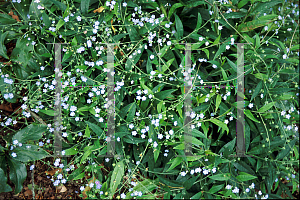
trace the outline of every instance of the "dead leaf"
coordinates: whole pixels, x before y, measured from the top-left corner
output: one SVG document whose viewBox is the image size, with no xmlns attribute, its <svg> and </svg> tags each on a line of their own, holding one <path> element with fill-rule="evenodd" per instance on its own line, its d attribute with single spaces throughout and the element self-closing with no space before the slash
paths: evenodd
<svg viewBox="0 0 300 200">
<path fill-rule="evenodd" d="M 87 197 L 86 192 L 90 190 L 92 188 L 89 187 L 90 183 L 91 183 L 95 182 L 96 178 L 94 177 L 89 181 L 88 185 L 82 193 L 83 193 L 83 199 L 86 199 Z"/>
<path fill-rule="evenodd" d="M 24 193 L 25 196 L 28 196 L 32 195 L 32 191 L 30 190 L 26 190 Z"/>
<path fill-rule="evenodd" d="M 100 7 L 92 12 L 95 12 L 93 13 L 99 12 L 97 13 L 101 13 L 105 8 L 101 6 L 102 7 Z"/>
<path fill-rule="evenodd" d="M 114 30 L 114 36 L 116 33 L 115 34 L 115 29 L 112 25 L 113 32 Z M 113 19 L 111 19 L 111 26 L 113 22 Z"/>
<path fill-rule="evenodd" d="M 57 188 L 59 191 L 60 189 L 60 193 L 63 193 L 67 191 L 67 188 L 63 185 L 59 186 Z"/>
<path fill-rule="evenodd" d="M 53 176 L 56 172 L 57 171 L 59 171 L 60 174 L 62 171 L 62 169 L 61 168 L 57 168 L 59 169 L 55 169 L 50 171 L 45 171 L 46 174 L 49 175 Z"/>
<path fill-rule="evenodd" d="M 15 16 L 12 10 L 8 13 L 10 16 L 13 16 L 11 17 L 19 22 L 21 22 L 18 16 L 16 14 Z"/>
</svg>

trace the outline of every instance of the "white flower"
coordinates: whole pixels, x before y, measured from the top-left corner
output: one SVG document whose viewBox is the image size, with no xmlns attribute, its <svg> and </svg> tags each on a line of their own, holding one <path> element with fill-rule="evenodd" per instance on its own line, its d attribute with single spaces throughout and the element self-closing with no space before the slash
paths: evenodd
<svg viewBox="0 0 300 200">
<path fill-rule="evenodd" d="M 123 192 L 121 195 L 122 200 L 123 199 L 127 198 L 126 197 L 126 196 Z"/>
<path fill-rule="evenodd" d="M 132 135 L 135 136 L 137 135 L 137 132 L 136 131 L 132 131 Z"/>
<path fill-rule="evenodd" d="M 181 174 L 180 172 L 181 176 L 185 176 L 186 174 L 186 172 L 181 172 Z"/>
<path fill-rule="evenodd" d="M 236 186 L 234 190 L 231 191 L 234 193 L 239 193 L 239 190 Z"/>
<path fill-rule="evenodd" d="M 200 38 L 199 36 L 199 41 L 203 41 L 204 38 L 201 36 Z"/>
<path fill-rule="evenodd" d="M 127 5 L 127 3 L 125 1 L 123 4 L 123 7 L 126 7 Z M 123 194 L 124 194 L 124 193 L 123 192 Z"/>
<path fill-rule="evenodd" d="M 77 110 L 77 107 L 75 106 L 71 106 L 70 108 L 70 112 L 71 111 L 73 112 Z"/>
<path fill-rule="evenodd" d="M 84 82 L 88 81 L 87 80 L 87 78 L 83 76 L 81 76 L 81 80 Z"/>
<path fill-rule="evenodd" d="M 226 45 L 226 50 L 229 50 L 230 49 L 230 45 Z"/>
<path fill-rule="evenodd" d="M 81 17 L 79 16 L 75 19 L 77 19 L 77 21 L 81 21 Z"/>
<path fill-rule="evenodd" d="M 163 137 L 162 133 L 161 135 L 160 133 L 158 136 L 159 139 L 162 139 Z"/>
<path fill-rule="evenodd" d="M 196 174 L 197 173 L 199 173 L 203 170 L 199 167 L 195 169 Z"/>
<path fill-rule="evenodd" d="M 214 69 L 217 68 L 217 65 L 213 64 L 212 66 Z"/>
<path fill-rule="evenodd" d="M 222 26 L 218 26 L 218 30 L 222 30 L 223 27 Z"/>
<path fill-rule="evenodd" d="M 214 173 L 216 172 L 216 168 L 215 166 L 212 170 L 213 174 Z"/>
<path fill-rule="evenodd" d="M 206 175 L 210 172 L 206 169 L 204 169 L 203 172 L 204 175 Z"/>
<path fill-rule="evenodd" d="M 11 155 L 13 156 L 11 157 L 17 157 L 17 155 L 14 151 Z"/>
<path fill-rule="evenodd" d="M 171 41 L 168 41 L 167 44 L 169 46 L 172 44 Z"/>
<path fill-rule="evenodd" d="M 250 108 L 254 107 L 253 106 L 253 103 L 251 103 L 247 106 Z"/>
<path fill-rule="evenodd" d="M 249 187 L 250 189 L 254 189 L 255 188 L 255 184 L 253 182 Z M 275 180 L 275 182 L 276 182 L 276 181 Z"/>
<path fill-rule="evenodd" d="M 209 44 L 208 40 L 206 43 L 205 41 L 205 45 L 208 46 Z"/>
<path fill-rule="evenodd" d="M 152 55 L 151 54 L 150 59 L 154 59 L 154 55 Z"/>
<path fill-rule="evenodd" d="M 83 186 L 81 186 L 80 189 L 82 191 L 86 188 Z"/>
<path fill-rule="evenodd" d="M 64 18 L 64 21 L 67 22 L 69 21 L 69 16 L 68 16 Z"/>
<path fill-rule="evenodd" d="M 286 59 L 287 57 L 287 55 L 285 53 L 283 56 L 283 59 Z"/>
<path fill-rule="evenodd" d="M 228 190 L 232 188 L 232 186 L 231 185 L 227 185 L 226 188 L 227 190 L 228 188 Z"/>
</svg>

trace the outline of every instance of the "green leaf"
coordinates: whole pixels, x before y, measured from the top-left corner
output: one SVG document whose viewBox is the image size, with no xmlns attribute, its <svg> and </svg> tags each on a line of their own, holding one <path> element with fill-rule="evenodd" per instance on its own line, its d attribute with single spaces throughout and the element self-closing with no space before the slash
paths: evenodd
<svg viewBox="0 0 300 200">
<path fill-rule="evenodd" d="M 140 81 L 141 86 L 143 89 L 148 91 L 148 94 L 150 94 L 154 95 L 153 91 L 148 87 L 144 84 L 144 80 L 142 77 Z"/>
<path fill-rule="evenodd" d="M 90 146 L 90 148 L 86 150 L 85 151 L 81 159 L 80 164 L 84 162 L 92 152 L 92 150 L 93 146 Z"/>
<path fill-rule="evenodd" d="M 220 97 L 222 96 L 218 94 L 216 98 L 216 106 L 215 111 L 216 113 L 218 109 L 221 102 L 222 97 Z"/>
<path fill-rule="evenodd" d="M 76 180 L 81 179 L 85 176 L 85 172 L 81 172 L 84 170 L 85 166 L 81 166 L 78 168 L 69 175 L 68 180 Z"/>
<path fill-rule="evenodd" d="M 175 187 L 182 187 L 183 185 L 179 182 L 174 180 L 170 180 L 170 179 L 164 177 L 164 176 L 156 174 L 156 175 L 162 183 L 168 186 Z"/>
<path fill-rule="evenodd" d="M 227 81 L 228 79 L 227 75 L 225 71 L 222 67 L 220 67 L 221 69 L 222 75 L 224 80 Z"/>
<path fill-rule="evenodd" d="M 90 131 L 88 127 L 88 124 L 85 131 L 85 135 L 88 139 L 90 136 Z"/>
<path fill-rule="evenodd" d="M 67 8 L 68 7 L 64 4 L 58 1 L 54 0 L 48 0 L 50 1 L 56 5 L 61 11 L 65 11 Z"/>
<path fill-rule="evenodd" d="M 151 192 L 156 188 L 157 188 L 156 182 L 158 182 L 157 179 L 153 181 L 153 180 L 146 179 L 141 182 L 138 182 L 136 186 L 134 187 L 132 191 L 127 193 L 126 195 L 126 199 L 130 199 L 132 197 L 131 194 L 135 192 L 133 191 L 143 191 L 143 195 Z M 145 197 L 147 198 L 146 195 Z"/>
<path fill-rule="evenodd" d="M 9 57 L 7 55 L 7 50 L 5 44 L 4 46 L 4 41 L 8 33 L 9 32 L 4 32 L 6 33 L 0 33 L 0 56 L 5 57 L 3 58 L 9 59 Z"/>
<path fill-rule="evenodd" d="M 49 57 L 51 57 L 53 56 L 49 53 L 45 53 L 40 56 L 51 58 Z"/>
<path fill-rule="evenodd" d="M 24 143 L 30 140 L 39 140 L 42 136 L 43 133 L 47 131 L 47 126 L 43 125 L 36 125 L 30 124 L 30 125 L 26 127 L 18 132 L 13 136 L 12 140 L 18 140 L 19 143 Z"/>
<path fill-rule="evenodd" d="M 192 129 L 192 135 L 198 137 L 208 140 L 208 139 L 203 133 L 198 130 L 194 129 Z"/>
<path fill-rule="evenodd" d="M 42 13 L 43 21 L 44 22 L 46 27 L 49 27 L 51 24 L 51 22 L 48 15 L 47 16 L 46 12 L 44 12 Z"/>
<path fill-rule="evenodd" d="M 12 189 L 7 183 L 7 178 L 4 173 L 4 172 L 0 167 L 0 180 L 1 178 L 0 185 L 0 193 L 5 192 L 11 192 L 12 190 Z"/>
<path fill-rule="evenodd" d="M 178 37 L 178 39 L 181 39 L 183 35 L 183 30 L 184 32 L 183 27 L 183 25 L 179 17 L 175 14 L 174 13 L 175 17 L 175 23 L 177 32 L 176 33 Z"/>
<path fill-rule="evenodd" d="M 181 3 L 175 3 L 171 8 L 169 11 L 168 17 L 170 20 L 170 18 L 176 9 L 183 6 Z"/>
<path fill-rule="evenodd" d="M 257 120 L 253 115 L 250 110 L 248 110 L 244 109 L 244 114 L 250 119 L 255 122 L 259 123 L 261 122 Z"/>
<path fill-rule="evenodd" d="M 222 181 L 226 181 L 230 179 L 231 175 L 230 173 L 226 173 L 222 174 L 219 174 L 211 176 L 208 178 L 215 180 Z"/>
<path fill-rule="evenodd" d="M 295 139 L 293 140 L 285 146 L 285 149 L 281 150 L 277 156 L 276 157 L 277 160 L 280 160 L 287 156 L 288 156 L 288 155 L 293 148 L 297 140 L 298 139 Z"/>
<path fill-rule="evenodd" d="M 141 143 L 146 141 L 146 140 L 141 138 L 137 138 L 131 135 L 125 135 L 127 136 L 123 137 L 123 139 L 126 143 L 135 144 Z"/>
<path fill-rule="evenodd" d="M 270 102 L 272 103 L 267 103 L 269 104 L 265 105 L 258 110 L 257 112 L 264 112 L 270 109 L 274 106 L 276 102 Z"/>
<path fill-rule="evenodd" d="M 259 79 L 264 80 L 268 79 L 268 75 L 260 73 L 258 73 L 254 74 L 255 77 Z"/>
<path fill-rule="evenodd" d="M 103 132 L 103 130 L 97 125 L 88 121 L 85 121 L 85 122 L 88 126 L 88 127 L 92 129 L 95 134 L 96 132 L 96 135 L 101 136 L 101 135 Z"/>
<path fill-rule="evenodd" d="M 237 72 L 237 67 L 235 63 L 234 63 L 226 57 L 227 60 L 232 69 L 236 72 Z"/>
<path fill-rule="evenodd" d="M 111 194 L 114 194 L 117 189 L 118 185 L 120 184 L 122 179 L 124 175 L 124 166 L 123 161 L 119 161 L 121 162 L 116 163 L 114 170 L 111 177 L 110 186 Z"/>
<path fill-rule="evenodd" d="M 237 30 L 241 32 L 246 32 L 251 31 L 255 29 L 260 27 L 265 26 L 272 22 L 271 20 L 254 20 L 252 21 L 251 21 L 241 24 L 237 27 Z"/>
<path fill-rule="evenodd" d="M 185 144 L 183 143 L 181 144 L 180 144 L 173 148 L 175 149 L 184 150 L 185 148 Z"/>
<path fill-rule="evenodd" d="M 10 170 L 9 175 L 10 179 L 14 184 L 15 186 L 14 193 L 17 194 L 21 191 L 23 187 L 23 183 L 25 180 L 27 176 L 27 170 L 25 164 L 22 163 L 14 159 L 8 159 L 7 161 L 10 168 L 8 169 Z"/>
<path fill-rule="evenodd" d="M 72 47 L 73 46 L 76 46 L 77 45 L 77 41 L 76 37 L 74 37 L 71 42 Z"/>
<path fill-rule="evenodd" d="M 57 113 L 53 110 L 40 110 L 40 112 L 45 114 L 49 116 L 55 116 L 55 113 Z"/>
<path fill-rule="evenodd" d="M 216 45 L 219 44 L 221 36 L 221 33 L 215 41 L 214 41 L 212 45 Z"/>
<path fill-rule="evenodd" d="M 81 12 L 84 14 L 88 13 L 89 3 L 90 5 L 90 0 L 81 0 Z"/>
<path fill-rule="evenodd" d="M 10 24 L 14 24 L 18 22 L 9 15 L 5 13 L 1 14 L 3 13 L 0 13 L 0 25 L 6 25 L 6 26 Z"/>
<path fill-rule="evenodd" d="M 156 149 L 155 147 L 153 150 L 154 158 L 154 159 L 155 164 L 159 156 L 160 152 L 161 145 L 159 143 Z"/>
<path fill-rule="evenodd" d="M 65 151 L 65 155 L 75 155 L 79 152 L 78 151 L 74 146 L 73 148 L 70 148 L 63 151 Z"/>
<path fill-rule="evenodd" d="M 157 112 L 160 113 L 161 113 L 161 109 L 164 102 L 162 101 L 158 103 L 157 106 Z"/>
<path fill-rule="evenodd" d="M 58 31 L 64 24 L 65 22 L 61 19 L 60 19 L 56 26 L 56 30 Z"/>
<path fill-rule="evenodd" d="M 166 64 L 164 65 L 163 65 L 162 69 L 162 73 L 163 73 L 168 69 L 175 59 L 175 58 L 168 60 Z"/>
<path fill-rule="evenodd" d="M 208 192 L 208 193 L 213 194 L 217 192 L 223 188 L 224 186 L 224 184 L 220 185 L 216 185 L 212 186 L 212 187 Z"/>
<path fill-rule="evenodd" d="M 290 50 L 290 51 L 299 50 L 299 44 L 295 44 L 297 45 L 292 46 Z"/>
<path fill-rule="evenodd" d="M 259 35 L 257 34 L 256 33 L 255 40 L 256 38 L 255 43 L 255 49 L 257 49 L 261 46 L 260 41 Z"/>
<path fill-rule="evenodd" d="M 228 44 L 224 43 L 223 43 L 218 50 L 215 55 L 213 60 L 215 60 L 220 54 L 221 56 L 221 53 L 225 52 L 226 46 Z"/>
<path fill-rule="evenodd" d="M 166 164 L 168 164 L 172 163 L 168 170 L 165 172 L 167 172 L 173 169 L 177 166 L 182 163 L 183 160 L 182 157 L 175 157 L 177 158 L 173 159 Z"/>
<path fill-rule="evenodd" d="M 175 91 L 177 91 L 177 89 L 171 89 L 169 90 L 165 90 L 154 94 L 156 98 L 161 99 L 159 100 L 163 100 L 168 97 Z"/>
<path fill-rule="evenodd" d="M 132 44 L 136 44 L 140 39 L 141 41 L 141 38 L 136 29 L 134 25 L 133 27 L 128 21 L 129 20 L 125 20 L 126 30 L 129 34 L 129 38 L 130 38 Z"/>
<path fill-rule="evenodd" d="M 22 67 L 23 68 L 19 69 L 23 71 L 26 72 L 22 69 L 26 67 L 29 61 L 32 56 L 33 55 L 29 53 L 29 52 L 24 49 L 26 47 L 22 46 L 24 47 L 18 47 L 14 48 L 11 54 L 11 60 L 19 64 L 20 65 L 22 65 Z M 25 79 L 25 77 L 19 75 L 19 76 L 21 79 Z"/>
<path fill-rule="evenodd" d="M 217 119 L 209 119 L 211 120 L 208 120 L 212 122 L 218 126 L 219 126 L 223 129 L 227 131 L 227 135 L 229 132 L 229 130 L 227 126 L 224 122 L 222 122 Z"/>
<path fill-rule="evenodd" d="M 249 2 L 247 1 L 251 1 L 249 0 L 241 0 L 240 2 L 239 0 L 238 6 L 239 10 L 241 8 Z"/>
<path fill-rule="evenodd" d="M 237 176 L 236 179 L 241 182 L 247 181 L 250 180 L 256 179 L 257 177 L 246 173 L 244 172 L 239 172 L 240 175 Z"/>
<path fill-rule="evenodd" d="M 202 24 L 202 18 L 200 12 L 198 14 L 198 19 L 197 23 L 196 30 L 200 28 Z"/>
<path fill-rule="evenodd" d="M 14 150 L 14 152 L 18 155 L 14 159 L 24 163 L 31 161 L 40 160 L 45 158 L 49 155 L 46 151 L 35 145 L 27 144 L 25 144 L 21 147 L 19 147 Z"/>
<path fill-rule="evenodd" d="M 261 90 L 263 85 L 262 86 L 262 81 L 260 81 L 257 85 L 251 97 L 251 98 L 250 102 L 259 94 Z"/>
</svg>

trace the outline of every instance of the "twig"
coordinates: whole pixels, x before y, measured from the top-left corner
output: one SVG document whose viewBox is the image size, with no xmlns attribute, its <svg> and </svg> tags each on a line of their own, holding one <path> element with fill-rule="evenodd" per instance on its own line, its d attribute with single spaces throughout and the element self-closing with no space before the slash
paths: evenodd
<svg viewBox="0 0 300 200">
<path fill-rule="evenodd" d="M 32 185 L 32 190 L 33 200 L 35 200 L 35 196 L 34 185 L 35 187 L 34 180 L 34 168 L 33 168 L 31 173 Z M 35 160 L 33 163 L 34 167 L 35 165 Z"/>
</svg>

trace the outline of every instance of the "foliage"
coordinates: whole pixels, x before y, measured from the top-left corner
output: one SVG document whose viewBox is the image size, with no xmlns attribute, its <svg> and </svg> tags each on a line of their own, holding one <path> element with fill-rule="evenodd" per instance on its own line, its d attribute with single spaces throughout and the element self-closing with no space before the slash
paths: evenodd
<svg viewBox="0 0 300 200">
<path fill-rule="evenodd" d="M 63 167 L 64 173 L 57 172 L 52 180 L 55 186 L 73 180 L 83 180 L 86 184 L 80 184 L 81 196 L 85 198 L 183 198 L 200 199 L 228 197 L 233 198 L 278 198 L 285 197 L 292 198 L 299 186 L 297 162 L 299 158 L 299 136 L 296 123 L 299 118 L 299 34 L 298 26 L 299 8 L 296 2 L 280 0 L 201 1 L 195 0 L 184 1 L 148 0 L 131 1 L 75 0 L 66 1 L 50 0 L 23 0 L 7 3 L 1 7 L 0 22 L 0 55 L 10 61 L 1 66 L 0 88 L 2 101 L 14 103 L 19 99 L 23 104 L 17 117 L 6 117 L 1 126 L 11 126 L 11 122 L 21 116 L 26 119 L 33 114 L 23 111 L 28 108 L 48 124 L 48 128 L 40 125 L 30 125 L 13 135 L 4 137 L 8 145 L 1 147 L 0 175 L 4 181 L 1 193 L 11 190 L 6 183 L 6 165 L 10 167 L 9 179 L 16 185 L 15 193 L 19 192 L 26 177 L 25 162 L 47 157 L 46 150 L 53 149 L 55 114 L 53 98 L 55 94 L 55 43 L 67 43 L 61 45 L 63 51 L 61 60 L 62 70 L 62 124 L 63 128 L 62 157 L 55 160 L 54 167 Z M 236 132 L 237 111 L 238 107 L 237 95 L 244 97 L 244 129 L 246 157 L 234 157 L 237 143 Z M 237 75 L 242 56 L 244 64 L 244 95 L 238 92 Z M 115 133 L 114 142 L 116 155 L 112 158 L 106 157 L 109 149 L 107 132 L 112 129 Z M 114 78 L 114 100 L 109 99 L 108 77 L 110 73 Z M 107 43 L 114 43 L 113 72 L 110 67 Z M 108 106 L 115 104 L 115 119 L 112 126 L 108 114 Z M 191 43 L 191 71 L 186 70 L 188 66 L 186 44 Z M 9 42 L 17 43 L 9 58 L 5 44 Z M 186 140 L 192 143 L 192 156 L 185 156 Z M 189 93 L 191 98 L 191 113 L 184 112 Z M 244 54 L 238 58 L 238 43 L 244 43 Z M 8 14 L 12 8 L 21 22 L 12 19 Z M 23 87 L 27 90 L 25 97 L 19 94 Z M 281 182 L 282 178 L 290 181 L 286 185 Z M 24 146 L 13 144 L 16 140 Z M 187 137 L 187 130 L 191 130 L 191 135 Z M 65 156 L 73 156 L 69 162 Z M 185 118 L 191 119 L 187 125 Z M 189 85 L 192 89 L 188 94 Z"/>
</svg>

